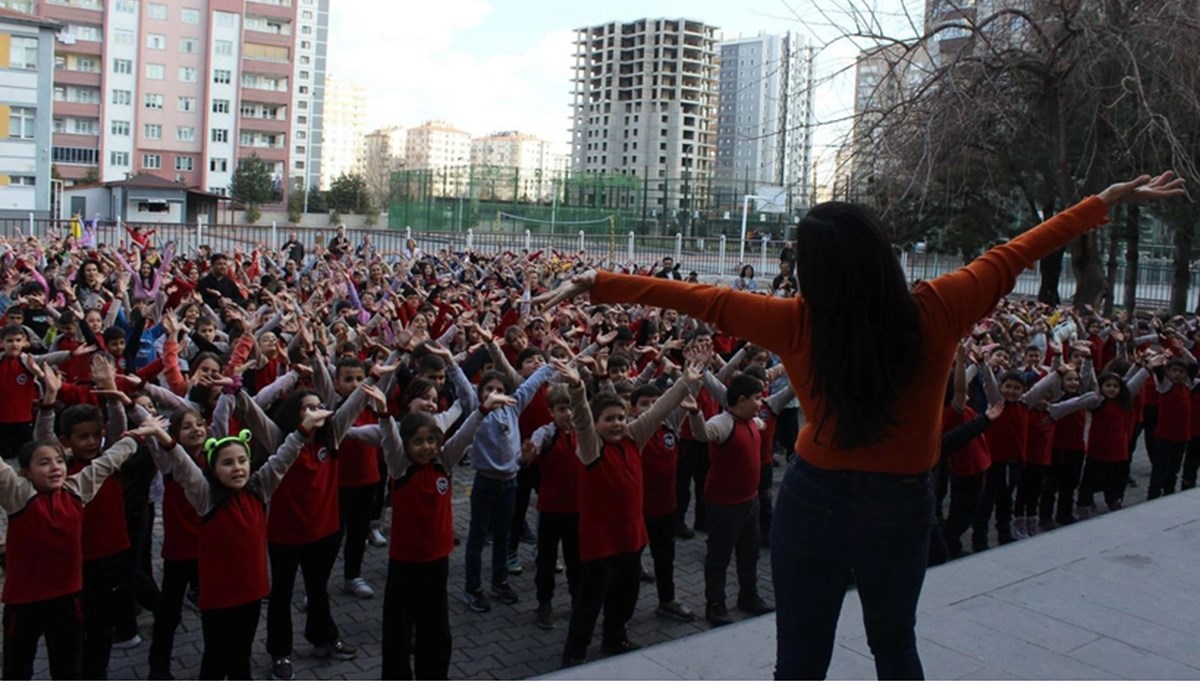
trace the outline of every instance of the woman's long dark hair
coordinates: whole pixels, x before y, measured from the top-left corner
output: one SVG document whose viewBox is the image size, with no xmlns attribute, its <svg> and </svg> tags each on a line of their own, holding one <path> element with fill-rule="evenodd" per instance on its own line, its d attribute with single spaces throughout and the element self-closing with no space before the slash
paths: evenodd
<svg viewBox="0 0 1200 681">
<path fill-rule="evenodd" d="M 290 392 L 275 411 L 274 420 L 280 431 L 281 437 L 285 438 L 293 432 L 298 430 L 303 420 L 301 405 L 304 398 L 308 396 L 320 396 L 315 390 L 300 389 Z M 335 417 L 331 415 L 326 421 L 313 435 L 313 440 L 329 449 L 333 454 L 331 421 Z"/>
<path fill-rule="evenodd" d="M 887 428 L 896 424 L 895 403 L 916 372 L 923 356 L 917 306 L 911 297 L 905 277 L 878 218 L 865 208 L 842 202 L 826 202 L 813 207 L 798 225 L 796 235 L 797 275 L 800 293 L 806 305 L 806 330 L 811 342 L 811 383 L 813 392 L 825 396 L 824 413 L 817 415 L 817 440 L 831 417 L 836 421 L 832 442 L 835 447 L 848 450 L 873 444 L 884 438 Z"/>
</svg>

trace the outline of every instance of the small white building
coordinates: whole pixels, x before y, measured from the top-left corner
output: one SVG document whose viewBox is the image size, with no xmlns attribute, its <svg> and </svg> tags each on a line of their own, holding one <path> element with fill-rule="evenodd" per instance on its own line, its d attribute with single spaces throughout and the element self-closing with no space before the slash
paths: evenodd
<svg viewBox="0 0 1200 681">
<path fill-rule="evenodd" d="M 55 35 L 61 27 L 61 23 L 0 7 L 0 217 L 28 217 L 31 212 L 40 218 L 51 217 L 51 141 Z"/>
<path fill-rule="evenodd" d="M 194 224 L 198 221 L 208 224 L 215 223 L 219 203 L 224 197 L 195 189 L 174 181 L 152 175 L 138 175 L 122 181 L 72 187 L 65 189 L 65 198 L 71 214 L 90 219 L 98 215 L 105 222 L 119 220 L 132 223 Z"/>
</svg>

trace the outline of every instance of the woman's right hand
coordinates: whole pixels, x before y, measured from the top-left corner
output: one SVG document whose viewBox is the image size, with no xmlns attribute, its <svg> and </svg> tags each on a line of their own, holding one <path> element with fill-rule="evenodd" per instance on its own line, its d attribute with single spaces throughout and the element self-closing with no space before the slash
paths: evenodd
<svg viewBox="0 0 1200 681">
<path fill-rule="evenodd" d="M 553 290 L 535 297 L 529 302 L 533 305 L 539 305 L 544 309 L 552 307 L 563 301 L 573 299 L 590 290 L 596 282 L 597 273 L 593 268 L 581 274 L 573 276 L 568 284 L 561 285 Z"/>
<path fill-rule="evenodd" d="M 1185 180 L 1175 176 L 1174 172 L 1168 170 L 1155 177 L 1144 175 L 1127 182 L 1113 184 L 1098 195 L 1101 200 L 1110 207 L 1124 203 L 1141 203 L 1183 196 L 1186 192 L 1184 188 Z"/>
</svg>

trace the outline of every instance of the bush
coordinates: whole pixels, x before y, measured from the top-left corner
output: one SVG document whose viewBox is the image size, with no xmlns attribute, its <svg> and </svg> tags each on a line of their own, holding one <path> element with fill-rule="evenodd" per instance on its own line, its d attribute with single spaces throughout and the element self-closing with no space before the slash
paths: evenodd
<svg viewBox="0 0 1200 681">
<path fill-rule="evenodd" d="M 262 215 L 261 209 L 259 205 L 255 203 L 252 203 L 246 206 L 245 214 L 247 222 L 251 224 L 257 224 L 260 219 L 261 219 Z"/>
<path fill-rule="evenodd" d="M 329 225 L 334 226 L 339 225 L 342 221 L 342 217 L 340 213 L 336 210 L 331 210 L 329 213 Z"/>
</svg>

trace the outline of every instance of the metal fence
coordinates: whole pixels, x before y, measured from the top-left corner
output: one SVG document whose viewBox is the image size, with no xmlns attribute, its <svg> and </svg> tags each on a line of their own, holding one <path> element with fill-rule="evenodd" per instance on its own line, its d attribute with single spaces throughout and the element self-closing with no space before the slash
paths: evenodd
<svg viewBox="0 0 1200 681">
<path fill-rule="evenodd" d="M 487 228 L 462 232 L 419 232 L 409 229 L 346 229 L 351 244 L 357 247 L 365 235 L 383 256 L 402 253 L 410 238 L 424 251 L 472 249 L 481 253 L 553 251 L 573 255 L 581 252 L 611 268 L 632 263 L 643 268 L 671 256 L 685 274 L 694 271 L 704 281 L 730 282 L 738 276 L 743 263 L 752 266 L 760 286 L 768 285 L 778 271 L 779 256 L 786 243 L 764 237 L 742 240 L 721 235 L 716 237 L 652 236 L 609 230 L 605 233 L 580 231 L 554 234 Z M 179 253 L 192 253 L 201 245 L 209 245 L 215 252 L 249 252 L 260 245 L 276 251 L 293 233 L 307 247 L 324 246 L 335 233 L 334 228 L 306 228 L 270 225 L 198 225 L 127 223 L 104 223 L 95 228 L 95 244 L 121 245 L 129 242 L 128 229 L 154 230 L 153 243 L 161 247 L 173 240 Z M 1171 263 L 1152 261 L 1139 263 L 1137 298 L 1141 305 L 1165 306 L 1171 299 L 1173 273 Z M 900 253 L 901 264 L 910 282 L 933 279 L 963 266 L 962 258 L 941 254 Z M 70 234 L 71 225 L 68 221 L 0 219 L 0 234 L 8 238 Z M 1037 296 L 1041 276 L 1037 266 L 1018 275 L 1014 294 L 1031 297 Z M 1076 285 L 1069 254 L 1065 257 L 1058 292 L 1065 301 L 1073 295 Z M 1200 267 L 1193 266 L 1187 301 L 1200 300 Z M 1123 262 L 1117 268 L 1114 296 L 1119 303 L 1124 300 L 1125 267 Z"/>
</svg>

